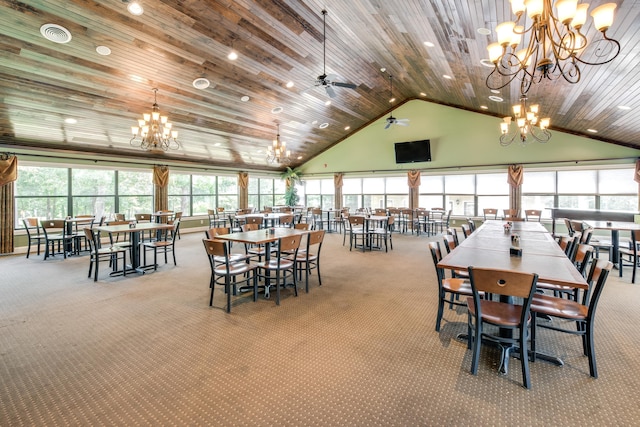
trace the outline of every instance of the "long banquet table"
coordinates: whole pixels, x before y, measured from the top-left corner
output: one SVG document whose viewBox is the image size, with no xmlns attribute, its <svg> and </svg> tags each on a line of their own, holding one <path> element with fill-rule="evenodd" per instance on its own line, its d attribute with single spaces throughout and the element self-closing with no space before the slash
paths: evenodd
<svg viewBox="0 0 640 427">
<path fill-rule="evenodd" d="M 488 220 L 439 262 L 438 266 L 447 269 L 466 270 L 469 266 L 498 269 L 529 273 L 537 273 L 540 281 L 569 286 L 583 290 L 588 289 L 588 284 L 546 229 L 539 223 L 530 223 L 514 222 L 511 231 L 505 232 L 504 227 L 505 221 L 493 220 Z M 511 236 L 514 232 L 520 236 L 520 246 L 522 250 L 522 256 L 510 256 Z M 508 363 L 509 349 L 502 354 L 499 371 L 506 373 Z M 561 365 L 564 363 L 558 358 L 537 353 L 536 357 Z"/>
</svg>

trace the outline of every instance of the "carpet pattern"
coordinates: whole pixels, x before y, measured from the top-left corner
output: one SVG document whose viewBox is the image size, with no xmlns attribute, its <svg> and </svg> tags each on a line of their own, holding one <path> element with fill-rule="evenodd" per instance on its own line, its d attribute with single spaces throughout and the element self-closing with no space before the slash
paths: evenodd
<svg viewBox="0 0 640 427">
<path fill-rule="evenodd" d="M 253 302 L 249 293 L 235 298 L 230 315 L 223 310 L 226 300 L 222 288 L 217 288 L 213 308 L 208 306 L 210 269 L 201 242 L 204 233 L 184 233 L 176 248 L 178 266 L 161 264 L 156 273 L 110 278 L 104 269 L 96 283 L 87 278 L 87 256 L 42 260 L 42 256 L 0 256 L 0 426 L 67 425 L 163 425 L 286 426 L 529 425 L 638 425 L 640 388 L 638 348 L 640 340 L 640 285 L 630 285 L 630 270 L 620 279 L 614 269 L 601 299 L 596 328 L 596 349 L 600 379 L 590 378 L 587 359 L 583 356 L 580 338 L 541 329 L 537 348 L 562 357 L 566 364 L 562 368 L 540 361 L 531 364 L 532 390 L 522 388 L 519 363 L 512 358 L 508 375 L 497 374 L 498 351 L 488 347 L 482 350 L 478 376 L 470 375 L 471 352 L 454 337 L 467 329 L 465 309 L 446 310 L 441 333 L 434 332 L 437 303 L 435 275 L 425 236 L 394 235 L 394 249 L 389 252 L 350 252 L 339 234 L 327 234 L 321 256 L 322 287 L 313 275 L 308 295 L 302 285 L 297 298 L 290 289 L 283 291 L 281 305 L 275 306 L 275 296 Z"/>
</svg>

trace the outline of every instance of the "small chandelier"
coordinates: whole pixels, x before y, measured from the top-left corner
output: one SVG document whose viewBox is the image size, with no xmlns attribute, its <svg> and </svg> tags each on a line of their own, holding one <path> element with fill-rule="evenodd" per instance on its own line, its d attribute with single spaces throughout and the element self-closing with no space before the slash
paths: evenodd
<svg viewBox="0 0 640 427">
<path fill-rule="evenodd" d="M 152 107 L 152 112 L 143 114 L 143 119 L 138 120 L 138 126 L 132 126 L 131 129 L 133 136 L 129 143 L 133 146 L 147 150 L 152 151 L 166 151 L 180 148 L 180 144 L 177 138 L 179 132 L 172 130 L 172 125 L 168 120 L 168 116 L 160 116 L 159 108 L 157 102 L 157 88 L 153 88 L 154 94 L 154 103 Z"/>
<path fill-rule="evenodd" d="M 536 103 L 530 106 L 527 112 L 526 97 L 522 96 L 520 100 L 520 104 L 514 105 L 513 108 L 516 125 L 511 133 L 512 117 L 504 117 L 503 122 L 499 124 L 501 129 L 500 144 L 503 146 L 509 146 L 519 135 L 520 144 L 525 145 L 529 142 L 528 137 L 530 136 L 538 142 L 545 143 L 551 138 L 551 134 L 548 129 L 550 122 L 549 118 L 538 119 L 539 106 Z"/>
<path fill-rule="evenodd" d="M 266 158 L 267 162 L 271 164 L 275 163 L 284 164 L 286 165 L 290 163 L 290 159 L 291 151 L 286 149 L 286 143 L 281 141 L 280 142 L 279 128 L 279 123 L 277 126 L 277 135 L 275 140 L 273 140 L 273 144 L 267 148 L 267 153 Z"/>
<path fill-rule="evenodd" d="M 612 61 L 620 53 L 620 42 L 605 36 L 613 22 L 615 3 L 604 4 L 592 10 L 591 14 L 596 29 L 602 33 L 602 39 L 589 41 L 581 30 L 587 19 L 588 3 L 577 4 L 578 0 L 559 0 L 555 2 L 555 15 L 553 0 L 510 0 L 512 11 L 517 17 L 516 21 L 503 22 L 496 27 L 499 42 L 488 45 L 489 56 L 494 68 L 487 78 L 486 85 L 491 89 L 498 90 L 510 84 L 517 76 L 520 81 L 520 93 L 525 96 L 533 83 L 539 83 L 544 79 L 554 80 L 561 77 L 571 84 L 579 83 L 581 76 L 580 65 L 601 65 Z M 527 28 L 527 15 L 531 21 Z M 527 40 L 521 44 L 524 35 Z"/>
</svg>

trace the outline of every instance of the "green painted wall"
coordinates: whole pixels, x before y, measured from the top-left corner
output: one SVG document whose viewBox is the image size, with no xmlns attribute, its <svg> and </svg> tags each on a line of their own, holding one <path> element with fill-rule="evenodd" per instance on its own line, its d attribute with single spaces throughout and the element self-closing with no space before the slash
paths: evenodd
<svg viewBox="0 0 640 427">
<path fill-rule="evenodd" d="M 624 159 L 619 161 L 594 162 L 603 164 L 622 163 L 633 163 L 635 158 L 640 156 L 640 151 L 552 130 L 552 138 L 546 144 L 534 143 L 523 146 L 516 142 L 505 148 L 499 144 L 499 124 L 502 119 L 419 100 L 412 100 L 394 110 L 393 117 L 410 119 L 410 125 L 406 127 L 392 125 L 389 129 L 384 130 L 386 116 L 373 123 L 301 166 L 302 173 L 306 175 L 378 171 L 393 171 L 402 172 L 409 169 L 419 169 L 425 171 L 456 167 L 472 167 L 479 170 L 478 165 L 504 165 L 516 163 L 540 163 L 574 161 L 591 161 L 597 159 Z M 431 139 L 432 161 L 428 162 L 399 165 L 395 164 L 394 143 L 422 139 Z"/>
</svg>

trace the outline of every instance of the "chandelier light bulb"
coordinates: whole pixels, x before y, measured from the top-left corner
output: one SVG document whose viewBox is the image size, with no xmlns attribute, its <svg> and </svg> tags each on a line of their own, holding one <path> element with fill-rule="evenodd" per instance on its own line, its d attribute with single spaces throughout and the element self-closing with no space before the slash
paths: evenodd
<svg viewBox="0 0 640 427">
<path fill-rule="evenodd" d="M 511 127 L 512 121 L 512 117 L 504 117 L 503 122 L 500 123 L 500 129 L 501 133 L 500 140 L 500 145 L 507 146 L 517 139 L 523 146 L 532 140 L 543 143 L 545 143 L 550 139 L 551 134 L 547 129 L 550 123 L 550 119 L 546 118 L 539 120 L 538 116 L 539 108 L 539 104 L 533 104 L 527 110 L 526 97 L 522 96 L 519 104 L 513 106 L 515 122 L 515 127 Z"/>
</svg>

